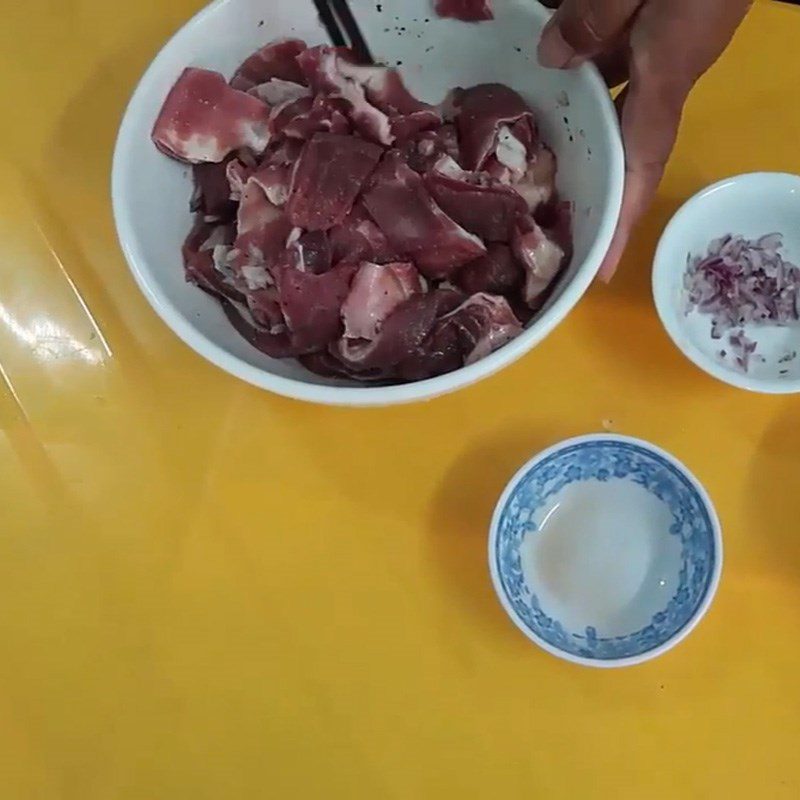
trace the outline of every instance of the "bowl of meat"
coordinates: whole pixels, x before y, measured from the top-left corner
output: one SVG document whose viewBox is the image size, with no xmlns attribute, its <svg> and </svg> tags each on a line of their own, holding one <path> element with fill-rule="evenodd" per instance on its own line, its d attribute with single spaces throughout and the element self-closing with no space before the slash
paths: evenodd
<svg viewBox="0 0 800 800">
<path fill-rule="evenodd" d="M 602 79 L 591 64 L 572 71 L 545 71 L 536 61 L 536 43 L 550 12 L 530 0 L 463 2 L 420 0 L 381 4 L 351 0 L 349 6 L 375 58 L 371 63 L 353 49 L 332 46 L 314 4 L 287 0 L 218 0 L 199 13 L 167 43 L 138 84 L 121 125 L 113 163 L 112 199 L 120 243 L 138 285 L 164 322 L 196 352 L 236 377 L 282 395 L 314 402 L 358 406 L 383 405 L 426 399 L 465 387 L 507 366 L 534 347 L 564 319 L 590 285 L 613 236 L 622 196 L 624 155 L 614 109 Z"/>
</svg>

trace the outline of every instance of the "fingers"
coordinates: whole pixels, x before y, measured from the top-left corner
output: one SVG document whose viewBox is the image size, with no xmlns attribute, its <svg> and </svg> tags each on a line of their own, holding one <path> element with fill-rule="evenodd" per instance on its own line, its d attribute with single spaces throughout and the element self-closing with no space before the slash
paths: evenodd
<svg viewBox="0 0 800 800">
<path fill-rule="evenodd" d="M 612 89 L 622 84 L 628 80 L 628 45 L 627 41 L 624 37 L 622 42 L 616 49 L 601 53 L 594 57 L 593 61 L 600 72 L 607 86 Z"/>
<path fill-rule="evenodd" d="M 615 45 L 623 34 L 643 0 L 564 0 L 544 29 L 539 46 L 539 60 L 543 66 L 553 68 L 570 68 Z"/>
<path fill-rule="evenodd" d="M 694 83 L 714 62 L 724 50 L 747 11 L 751 0 L 647 0 L 638 13 L 630 35 L 629 84 L 622 100 L 621 124 L 626 156 L 626 174 L 624 195 L 618 228 L 600 271 L 600 278 L 608 282 L 614 273 L 635 225 L 652 202 L 676 139 L 684 104 Z"/>
<path fill-rule="evenodd" d="M 622 132 L 626 156 L 626 170 L 624 195 L 617 229 L 599 273 L 600 279 L 607 282 L 612 278 L 635 226 L 649 207 L 656 193 L 677 136 L 684 104 L 692 83 L 662 72 L 652 72 L 634 58 L 631 67 L 630 83 L 620 100 Z"/>
<path fill-rule="evenodd" d="M 628 244 L 634 228 L 653 200 L 663 173 L 663 167 L 658 169 L 630 170 L 626 172 L 625 186 L 619 222 L 608 251 L 601 265 L 598 275 L 599 279 L 606 283 L 611 281 Z"/>
</svg>

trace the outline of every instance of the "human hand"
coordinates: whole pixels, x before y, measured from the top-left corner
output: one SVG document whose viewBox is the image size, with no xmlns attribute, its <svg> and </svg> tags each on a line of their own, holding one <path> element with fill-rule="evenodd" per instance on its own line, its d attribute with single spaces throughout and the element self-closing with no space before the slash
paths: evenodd
<svg viewBox="0 0 800 800">
<path fill-rule="evenodd" d="M 563 0 L 543 32 L 539 47 L 539 59 L 543 66 L 554 68 L 573 68 L 588 59 L 594 59 L 612 86 L 628 79 L 628 84 L 618 99 L 626 158 L 625 188 L 619 223 L 608 252 L 600 269 L 600 278 L 608 282 L 613 275 L 635 225 L 651 203 L 674 145 L 684 104 L 693 85 L 724 51 L 747 12 L 752 0 Z"/>
</svg>

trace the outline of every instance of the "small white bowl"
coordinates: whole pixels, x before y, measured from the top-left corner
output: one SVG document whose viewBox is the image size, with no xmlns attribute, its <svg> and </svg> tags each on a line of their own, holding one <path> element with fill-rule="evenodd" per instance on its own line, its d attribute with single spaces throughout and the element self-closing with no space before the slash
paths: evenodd
<svg viewBox="0 0 800 800">
<path fill-rule="evenodd" d="M 497 20 L 476 26 L 434 17 L 431 0 L 352 4 L 375 57 L 400 65 L 411 89 L 425 100 L 440 102 L 450 88 L 498 80 L 517 89 L 534 105 L 544 140 L 553 147 L 559 159 L 558 186 L 563 197 L 574 203 L 574 257 L 542 312 L 519 337 L 485 359 L 447 375 L 406 385 L 368 386 L 313 375 L 293 360 L 271 360 L 234 332 L 217 302 L 184 281 L 180 247 L 190 227 L 191 172 L 155 150 L 149 134 L 166 94 L 186 65 L 203 66 L 230 75 L 244 58 L 271 39 L 293 35 L 315 45 L 328 41 L 312 3 L 293 0 L 217 0 L 188 22 L 162 49 L 137 86 L 121 124 L 113 162 L 112 195 L 115 220 L 123 251 L 137 283 L 157 313 L 175 333 L 202 356 L 238 378 L 279 394 L 320 403 L 360 406 L 384 405 L 426 399 L 462 388 L 504 368 L 533 348 L 565 318 L 591 283 L 608 247 L 618 219 L 624 176 L 624 155 L 616 115 L 605 85 L 593 65 L 567 71 L 543 69 L 536 60 L 537 37 L 550 15 L 536 2 L 509 0 L 497 5 Z"/>
<path fill-rule="evenodd" d="M 757 342 L 757 354 L 764 358 L 752 360 L 746 373 L 737 369 L 730 360 L 719 357 L 726 341 L 711 338 L 711 318 L 693 311 L 687 314 L 683 281 L 688 255 L 705 255 L 713 239 L 730 234 L 740 234 L 751 240 L 775 232 L 783 234 L 783 258 L 800 266 L 800 176 L 781 173 L 752 173 L 729 178 L 706 188 L 686 202 L 667 225 L 656 251 L 653 274 L 653 290 L 656 307 L 663 324 L 675 344 L 693 363 L 712 376 L 733 386 L 761 393 L 784 394 L 800 392 L 800 356 L 786 362 L 785 357 L 793 352 L 800 353 L 800 325 L 785 327 L 747 325 L 744 329 L 747 337 Z"/>
<path fill-rule="evenodd" d="M 686 638 L 710 607 L 721 577 L 722 547 L 720 524 L 709 495 L 684 465 L 660 448 L 639 439 L 605 434 L 585 436 L 562 442 L 532 458 L 513 478 L 498 502 L 492 522 L 489 543 L 490 570 L 496 592 L 506 612 L 527 637 L 552 654 L 572 662 L 593 667 L 621 667 L 641 663 L 661 655 Z"/>
</svg>

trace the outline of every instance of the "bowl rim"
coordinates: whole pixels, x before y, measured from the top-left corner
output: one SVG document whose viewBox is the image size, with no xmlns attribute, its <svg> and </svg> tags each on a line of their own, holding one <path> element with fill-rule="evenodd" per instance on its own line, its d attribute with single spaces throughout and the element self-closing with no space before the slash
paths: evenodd
<svg viewBox="0 0 800 800">
<path fill-rule="evenodd" d="M 186 345 L 219 368 L 252 385 L 290 398 L 328 405 L 364 407 L 399 404 L 429 399 L 458 390 L 488 377 L 515 362 L 551 333 L 579 301 L 591 284 L 609 247 L 618 222 L 624 187 L 625 159 L 619 123 L 612 99 L 598 70 L 590 62 L 579 67 L 592 90 L 598 96 L 601 111 L 598 124 L 609 128 L 610 150 L 608 154 L 609 186 L 594 241 L 585 258 L 558 298 L 533 325 L 512 341 L 480 361 L 444 375 L 416 382 L 386 386 L 345 386 L 309 383 L 293 378 L 276 375 L 249 363 L 214 343 L 191 324 L 153 279 L 145 257 L 138 246 L 125 199 L 128 195 L 128 171 L 126 167 L 126 154 L 137 133 L 143 100 L 150 95 L 150 84 L 175 43 L 189 30 L 203 24 L 230 0 L 214 0 L 181 26 L 162 47 L 139 80 L 125 110 L 116 140 L 112 165 L 111 188 L 113 214 L 121 250 L 138 286 L 160 318 Z M 546 18 L 550 12 L 534 3 L 530 9 Z"/>
<path fill-rule="evenodd" d="M 684 222 L 718 192 L 751 186 L 765 180 L 796 185 L 800 193 L 800 176 L 792 173 L 775 171 L 757 171 L 730 176 L 705 187 L 686 200 L 670 219 L 660 238 L 654 255 L 652 273 L 652 293 L 657 312 L 663 326 L 676 348 L 697 367 L 712 377 L 728 385 L 756 393 L 783 395 L 800 393 L 800 378 L 789 379 L 759 378 L 747 373 L 738 373 L 721 365 L 681 336 L 680 327 L 673 319 L 670 297 L 670 273 L 674 271 L 674 261 L 669 260 L 669 252 L 675 250 L 674 242 Z"/>
<path fill-rule="evenodd" d="M 519 630 L 537 646 L 554 656 L 578 665 L 603 669 L 618 668 L 638 665 L 657 658 L 678 645 L 694 630 L 707 613 L 716 595 L 721 579 L 723 564 L 723 544 L 720 520 L 709 494 L 696 476 L 677 458 L 660 447 L 644 439 L 625 435 L 609 433 L 593 433 L 562 440 L 536 454 L 521 467 L 509 481 L 496 504 L 491 520 L 488 541 L 488 557 L 491 580 L 496 594 L 504 610 Z M 677 469 L 692 485 L 707 512 L 712 524 L 713 543 L 715 563 L 703 598 L 690 619 L 667 639 L 656 646 L 640 654 L 618 658 L 601 659 L 576 655 L 565 651 L 544 640 L 529 628 L 516 612 L 508 599 L 496 564 L 495 551 L 501 517 L 506 505 L 525 477 L 545 459 L 570 447 L 595 442 L 614 442 L 635 445 L 665 460 Z"/>
</svg>

